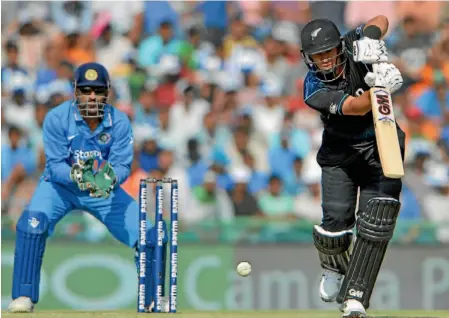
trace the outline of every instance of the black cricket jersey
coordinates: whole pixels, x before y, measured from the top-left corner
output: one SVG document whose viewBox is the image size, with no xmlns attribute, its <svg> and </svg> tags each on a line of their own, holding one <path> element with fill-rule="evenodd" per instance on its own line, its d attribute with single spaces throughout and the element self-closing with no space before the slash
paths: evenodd
<svg viewBox="0 0 449 318">
<path fill-rule="evenodd" d="M 324 125 L 323 142 L 317 158 L 319 164 L 337 164 L 341 163 L 359 151 L 372 147 L 375 143 L 375 133 L 373 120 L 373 116 L 371 111 L 363 116 L 355 116 L 343 115 L 341 109 L 344 102 L 349 96 L 359 96 L 371 88 L 364 82 L 364 78 L 367 72 L 372 70 L 372 66 L 359 62 L 354 62 L 352 55 L 353 46 L 353 42 L 363 37 L 363 30 L 364 24 L 354 29 L 344 35 L 344 44 L 346 48 L 346 67 L 343 75 L 338 79 L 329 83 L 324 83 L 318 80 L 312 72 L 307 73 L 304 83 L 304 100 L 307 105 L 321 113 L 321 119 Z"/>
</svg>

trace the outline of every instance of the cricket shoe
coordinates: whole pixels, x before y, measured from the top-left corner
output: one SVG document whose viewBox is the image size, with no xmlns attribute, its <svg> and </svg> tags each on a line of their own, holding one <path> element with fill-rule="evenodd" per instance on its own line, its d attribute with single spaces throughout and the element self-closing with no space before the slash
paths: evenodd
<svg viewBox="0 0 449 318">
<path fill-rule="evenodd" d="M 340 290 L 342 282 L 343 275 L 336 272 L 324 269 L 319 287 L 319 291 L 321 299 L 325 302 L 334 302 Z"/>
<path fill-rule="evenodd" d="M 342 317 L 347 318 L 365 318 L 367 317 L 365 308 L 364 307 L 358 300 L 352 299 L 347 299 L 343 304 L 343 313 Z"/>
<path fill-rule="evenodd" d="M 161 301 L 162 308 L 161 312 L 166 313 L 170 312 L 169 311 L 169 301 L 168 297 L 160 297 L 162 298 Z M 149 307 L 148 310 L 148 312 L 153 312 L 154 306 L 154 300 Z"/>
<path fill-rule="evenodd" d="M 29 313 L 33 312 L 34 306 L 34 305 L 29 297 L 18 297 L 12 301 L 7 310 L 11 313 Z"/>
</svg>

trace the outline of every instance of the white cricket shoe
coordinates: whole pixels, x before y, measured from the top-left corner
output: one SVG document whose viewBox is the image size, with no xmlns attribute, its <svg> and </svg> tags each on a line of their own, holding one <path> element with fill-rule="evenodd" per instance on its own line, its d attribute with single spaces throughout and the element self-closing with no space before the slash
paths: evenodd
<svg viewBox="0 0 449 318">
<path fill-rule="evenodd" d="M 319 287 L 319 291 L 321 299 L 325 302 L 334 302 L 340 290 L 342 282 L 343 275 L 336 272 L 324 269 Z"/>
<path fill-rule="evenodd" d="M 163 296 L 161 300 L 162 304 L 162 311 L 160 312 L 168 313 L 169 311 L 169 298 L 165 296 Z M 154 300 L 149 307 L 149 309 L 148 307 L 149 312 L 153 312 L 154 304 Z"/>
<path fill-rule="evenodd" d="M 34 305 L 29 297 L 18 297 L 12 301 L 7 310 L 11 313 L 29 313 L 33 312 L 34 306 Z"/>
<path fill-rule="evenodd" d="M 344 302 L 343 307 L 343 313 L 342 317 L 359 318 L 366 318 L 366 311 L 363 305 L 357 300 L 353 299 L 349 299 Z"/>
</svg>

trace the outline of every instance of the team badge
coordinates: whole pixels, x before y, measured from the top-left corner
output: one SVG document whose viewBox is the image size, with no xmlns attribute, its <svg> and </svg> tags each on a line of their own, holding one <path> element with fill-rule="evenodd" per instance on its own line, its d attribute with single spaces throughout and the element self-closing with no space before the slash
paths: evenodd
<svg viewBox="0 0 449 318">
<path fill-rule="evenodd" d="M 96 80 L 98 77 L 98 73 L 94 69 L 90 69 L 86 71 L 85 76 L 86 79 L 92 81 Z"/>
<path fill-rule="evenodd" d="M 322 28 L 318 28 L 311 32 L 311 37 L 313 42 L 314 40 L 317 36 L 319 32 L 320 32 Z"/>
<path fill-rule="evenodd" d="M 111 136 L 109 134 L 105 133 L 101 133 L 98 138 L 99 143 L 103 144 L 107 144 L 110 140 Z"/>
</svg>

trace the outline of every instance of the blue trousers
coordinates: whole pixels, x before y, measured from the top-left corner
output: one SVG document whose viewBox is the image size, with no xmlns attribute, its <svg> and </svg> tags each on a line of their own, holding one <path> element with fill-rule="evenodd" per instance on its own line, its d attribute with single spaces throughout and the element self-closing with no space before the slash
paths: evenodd
<svg viewBox="0 0 449 318">
<path fill-rule="evenodd" d="M 36 211 L 44 213 L 48 219 L 48 236 L 51 236 L 57 223 L 72 210 L 79 209 L 87 212 L 91 214 L 105 225 L 113 236 L 121 242 L 131 247 L 135 247 L 138 237 L 138 205 L 136 201 L 126 193 L 123 189 L 119 188 L 113 191 L 108 199 L 96 198 L 90 198 L 88 192 L 41 180 L 26 210 L 31 211 Z"/>
</svg>

